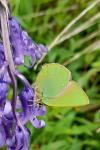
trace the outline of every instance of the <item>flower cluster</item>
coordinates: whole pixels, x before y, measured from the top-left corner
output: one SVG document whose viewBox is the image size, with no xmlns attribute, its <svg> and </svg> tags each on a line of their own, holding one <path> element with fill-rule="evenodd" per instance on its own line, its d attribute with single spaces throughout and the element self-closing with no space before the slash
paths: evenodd
<svg viewBox="0 0 100 150">
<path fill-rule="evenodd" d="M 16 65 L 20 65 L 24 64 L 24 56 L 29 56 L 31 57 L 31 61 L 30 62 L 32 66 L 33 67 L 36 61 L 40 59 L 41 59 L 41 58 L 44 54 L 45 53 L 47 52 L 47 48 L 43 45 L 41 44 L 37 44 L 34 42 L 32 40 L 28 35 L 27 32 L 22 30 L 21 27 L 17 21 L 14 17 L 10 17 L 9 21 L 10 29 L 10 40 L 12 45 L 13 55 L 14 60 L 15 64 Z"/>
<path fill-rule="evenodd" d="M 15 68 L 14 75 L 15 79 L 19 78 L 23 86 L 23 87 L 19 92 L 17 91 L 13 91 L 17 93 L 15 106 L 14 104 L 13 106 L 13 99 L 9 100 L 8 96 L 9 88 L 12 84 L 12 80 L 11 78 L 8 70 L 9 66 L 9 62 L 5 59 L 5 55 L 4 50 L 5 52 L 4 46 L 2 40 L 0 43 L 0 148 L 4 146 L 5 145 L 7 146 L 7 150 L 28 150 L 29 148 L 29 142 L 30 132 L 25 126 L 28 121 L 30 121 L 35 128 L 40 128 L 44 126 L 45 126 L 45 122 L 43 120 L 39 120 L 38 121 L 37 116 L 41 116 L 45 115 L 46 110 L 44 106 L 34 102 L 35 101 L 35 92 L 34 88 L 31 87 L 27 79 L 18 71 L 17 72 L 16 66 L 23 65 L 29 68 L 33 67 L 37 60 L 41 59 L 42 56 L 47 52 L 47 48 L 43 45 L 41 44 L 37 44 L 34 42 L 32 40 L 29 36 L 26 31 L 22 30 L 21 26 L 20 25 L 16 19 L 10 15 L 9 16 L 8 24 L 9 30 L 9 39 L 11 47 L 11 51 L 14 64 Z M 30 66 L 27 66 L 24 64 L 25 56 L 29 56 L 30 58 Z"/>
</svg>

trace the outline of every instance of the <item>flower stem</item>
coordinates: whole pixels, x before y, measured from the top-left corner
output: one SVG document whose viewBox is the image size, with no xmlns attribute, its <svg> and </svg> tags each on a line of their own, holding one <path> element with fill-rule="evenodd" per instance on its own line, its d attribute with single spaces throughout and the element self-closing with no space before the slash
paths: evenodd
<svg viewBox="0 0 100 150">
<path fill-rule="evenodd" d="M 13 113 L 16 120 L 17 121 L 16 111 L 16 107 L 17 93 L 17 84 L 16 79 L 14 74 L 15 68 L 13 59 L 10 45 L 9 36 L 8 20 L 7 3 L 6 1 L 3 1 L 3 4 L 2 1 L 0 1 L 0 12 L 1 24 L 2 36 L 4 49 L 5 61 L 6 61 L 8 65 L 7 70 L 8 68 L 8 72 L 12 82 L 13 92 L 12 108 Z"/>
</svg>

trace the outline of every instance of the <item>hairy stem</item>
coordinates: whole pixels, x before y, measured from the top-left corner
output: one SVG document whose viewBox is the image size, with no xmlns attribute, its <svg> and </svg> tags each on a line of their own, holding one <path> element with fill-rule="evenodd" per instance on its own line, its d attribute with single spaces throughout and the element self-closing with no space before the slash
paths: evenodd
<svg viewBox="0 0 100 150">
<path fill-rule="evenodd" d="M 8 72 L 12 82 L 13 92 L 12 108 L 13 113 L 16 120 L 17 122 L 16 111 L 16 107 L 17 91 L 17 84 L 16 79 L 14 74 L 15 68 L 12 55 L 10 44 L 9 37 L 8 18 L 7 6 L 7 2 L 5 1 L 4 0 L 2 4 L 2 1 L 0 1 L 0 12 L 1 24 L 2 36 L 4 49 L 5 61 L 6 61 L 8 65 L 7 70 L 8 68 Z"/>
</svg>

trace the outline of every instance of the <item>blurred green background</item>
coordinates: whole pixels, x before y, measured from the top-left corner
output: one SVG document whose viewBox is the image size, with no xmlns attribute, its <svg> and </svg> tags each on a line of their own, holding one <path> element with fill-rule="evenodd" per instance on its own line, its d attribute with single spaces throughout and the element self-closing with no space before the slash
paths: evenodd
<svg viewBox="0 0 100 150">
<path fill-rule="evenodd" d="M 78 21 L 63 35 L 59 41 L 53 46 L 51 50 L 46 57 L 38 67 L 36 71 L 32 70 L 27 70 L 23 67 L 19 68 L 26 76 L 31 83 L 33 83 L 37 74 L 41 68 L 42 64 L 46 62 L 56 62 L 61 64 L 65 64 L 68 69 L 71 70 L 73 79 L 79 82 L 79 83 L 83 88 L 86 92 L 89 97 L 90 101 L 90 106 L 84 107 L 78 109 L 56 108 L 47 108 L 47 113 L 44 119 L 46 122 L 46 127 L 42 129 L 34 129 L 30 124 L 29 127 L 32 133 L 30 144 L 31 142 L 30 150 L 100 150 L 100 3 L 99 3 L 89 11 Z M 42 43 L 50 46 L 51 44 L 59 33 L 86 8 L 93 3 L 97 1 L 95 0 L 48 0 L 10 0 L 11 4 L 12 14 L 18 19 L 22 26 L 37 43 Z"/>
</svg>

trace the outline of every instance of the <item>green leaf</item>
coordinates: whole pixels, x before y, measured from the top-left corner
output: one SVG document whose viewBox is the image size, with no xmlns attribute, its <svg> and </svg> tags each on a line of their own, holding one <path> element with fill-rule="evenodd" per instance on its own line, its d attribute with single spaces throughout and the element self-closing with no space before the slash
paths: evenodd
<svg viewBox="0 0 100 150">
<path fill-rule="evenodd" d="M 88 97 L 87 96 L 80 86 L 75 82 L 74 81 L 70 81 L 71 75 L 70 71 L 65 67 L 59 64 L 53 63 L 49 64 L 44 65 L 42 69 L 38 75 L 36 81 L 35 86 L 36 84 L 36 86 L 42 94 L 42 98 L 41 98 L 43 103 L 49 106 L 64 107 L 74 107 L 86 105 L 89 103 Z"/>
</svg>

